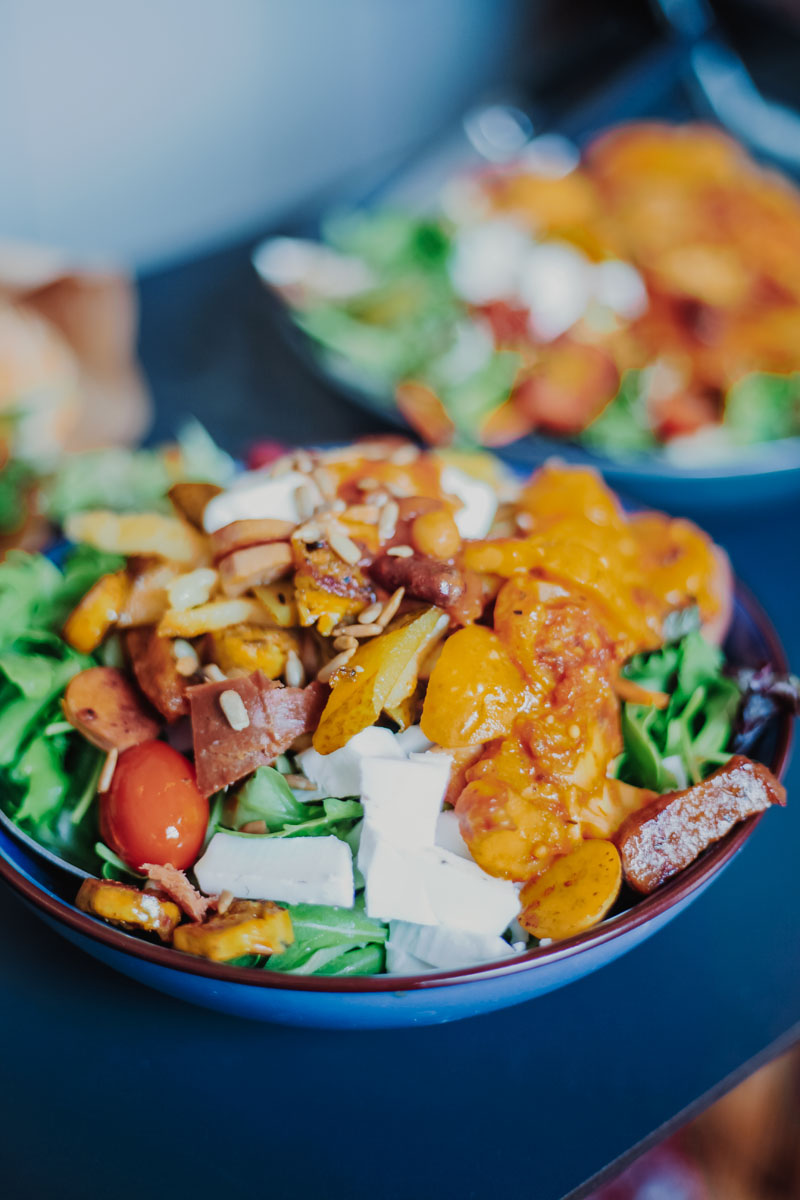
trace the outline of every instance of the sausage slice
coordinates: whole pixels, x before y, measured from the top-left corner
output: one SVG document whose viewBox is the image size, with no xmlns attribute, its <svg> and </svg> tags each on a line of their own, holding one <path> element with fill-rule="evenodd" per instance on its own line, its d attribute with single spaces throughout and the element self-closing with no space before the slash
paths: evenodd
<svg viewBox="0 0 800 1200">
<path fill-rule="evenodd" d="M 147 710 L 141 697 L 124 673 L 115 668 L 98 666 L 80 672 L 68 683 L 62 703 L 65 718 L 93 744 L 106 751 L 114 749 L 120 751 L 158 737 L 161 726 Z"/>
</svg>

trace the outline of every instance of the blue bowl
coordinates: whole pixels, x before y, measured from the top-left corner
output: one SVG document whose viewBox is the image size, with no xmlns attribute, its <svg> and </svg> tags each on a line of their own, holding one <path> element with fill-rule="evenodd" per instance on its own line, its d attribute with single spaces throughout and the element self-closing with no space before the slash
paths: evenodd
<svg viewBox="0 0 800 1200">
<path fill-rule="evenodd" d="M 73 900 L 77 887 L 75 878 L 0 825 L 0 878 L 20 895 L 26 904 L 56 931 L 88 953 L 126 975 L 173 996 L 232 1015 L 302 1027 L 356 1029 L 400 1027 L 443 1023 L 514 1005 L 562 987 L 615 960 L 659 930 L 702 893 L 744 845 L 761 818 L 756 816 L 738 826 L 680 875 L 587 933 L 494 963 L 416 976 L 300 977 L 207 962 L 115 929 L 75 908 Z M 735 665 L 756 666 L 768 661 L 783 673 L 788 667 L 780 642 L 762 608 L 737 584 L 733 622 L 725 649 Z M 786 769 L 793 722 L 788 714 L 773 722 L 757 752 L 778 776 Z"/>
</svg>

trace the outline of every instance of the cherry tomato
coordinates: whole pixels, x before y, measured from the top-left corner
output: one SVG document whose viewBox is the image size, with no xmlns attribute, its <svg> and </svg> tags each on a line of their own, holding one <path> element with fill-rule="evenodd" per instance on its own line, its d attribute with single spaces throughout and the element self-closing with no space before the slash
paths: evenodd
<svg viewBox="0 0 800 1200">
<path fill-rule="evenodd" d="M 123 751 L 119 757 L 110 788 L 100 799 L 100 828 L 103 839 L 129 866 L 138 870 L 145 862 L 185 869 L 195 862 L 201 849 L 209 818 L 209 802 L 197 790 L 194 767 L 188 760 L 164 742 L 147 741 Z"/>
</svg>

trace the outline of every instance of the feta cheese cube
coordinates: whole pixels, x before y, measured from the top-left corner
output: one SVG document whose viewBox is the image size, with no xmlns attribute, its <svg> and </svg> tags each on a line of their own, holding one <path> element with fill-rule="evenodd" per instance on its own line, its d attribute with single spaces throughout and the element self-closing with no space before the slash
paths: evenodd
<svg viewBox="0 0 800 1200">
<path fill-rule="evenodd" d="M 389 967 L 392 971 L 405 969 L 405 959 L 421 962 L 429 967 L 445 969 L 455 969 L 476 963 L 493 961 L 511 956 L 517 951 L 500 936 L 440 925 L 436 926 L 415 925 L 400 921 L 391 921 L 387 948 L 387 966 L 391 954 L 391 962 L 401 962 L 401 967 Z"/>
<path fill-rule="evenodd" d="M 365 879 L 365 903 L 367 915 L 379 919 L 399 918 L 419 924 L 435 924 L 436 917 L 427 896 L 422 866 L 416 853 L 393 845 L 387 838 L 381 836 L 365 822 L 362 830 L 358 856 L 358 867 Z"/>
<path fill-rule="evenodd" d="M 437 818 L 441 808 L 452 765 L 447 755 L 426 753 L 399 760 L 366 756 L 361 763 L 361 797 L 364 810 L 365 826 L 396 847 L 419 848 L 434 845 Z"/>
<path fill-rule="evenodd" d="M 324 756 L 311 747 L 297 755 L 297 762 L 303 772 L 325 797 L 343 798 L 361 796 L 361 763 L 365 757 L 373 757 L 402 759 L 405 752 L 390 730 L 379 727 L 370 727 L 353 736 L 342 748 Z"/>
<path fill-rule="evenodd" d="M 458 497 L 462 502 L 462 506 L 454 517 L 459 532 L 463 538 L 479 539 L 485 537 L 490 529 L 496 513 L 498 501 L 495 491 L 489 484 L 474 478 L 454 466 L 448 465 L 441 470 L 441 485 L 444 492 Z"/>
<path fill-rule="evenodd" d="M 247 519 L 261 519 L 268 518 L 299 523 L 301 518 L 297 505 L 297 488 L 308 484 L 308 478 L 300 472 L 291 471 L 274 479 L 265 470 L 241 474 L 229 489 L 212 498 L 206 506 L 203 515 L 203 525 L 206 532 L 211 533 L 235 521 Z"/>
<path fill-rule="evenodd" d="M 348 845 L 334 836 L 318 837 L 273 838 L 262 836 L 247 836 L 218 832 L 212 838 L 205 852 L 194 868 L 199 887 L 206 894 L 216 894 L 226 890 L 238 898 L 352 907 L 354 902 L 354 886 L 352 857 Z"/>
<path fill-rule="evenodd" d="M 436 847 L 419 852 L 424 883 L 428 901 L 435 914 L 437 923 L 476 933 L 499 935 L 507 929 L 511 921 L 519 913 L 519 900 L 517 888 L 512 882 L 490 876 L 473 861 L 468 861 L 447 850 Z"/>
<path fill-rule="evenodd" d="M 469 861 L 474 861 L 469 849 L 460 832 L 458 816 L 454 810 L 448 810 L 440 813 L 437 822 L 435 838 L 435 845 Z"/>
<path fill-rule="evenodd" d="M 408 755 L 429 750 L 433 744 L 424 734 L 419 725 L 413 725 L 404 730 L 393 735 L 394 741 L 404 754 Z"/>
<path fill-rule="evenodd" d="M 414 975 L 429 972 L 432 968 L 421 959 L 417 958 L 406 950 L 398 946 L 393 945 L 391 941 L 387 941 L 385 948 L 386 952 L 386 971 L 391 974 Z"/>
</svg>

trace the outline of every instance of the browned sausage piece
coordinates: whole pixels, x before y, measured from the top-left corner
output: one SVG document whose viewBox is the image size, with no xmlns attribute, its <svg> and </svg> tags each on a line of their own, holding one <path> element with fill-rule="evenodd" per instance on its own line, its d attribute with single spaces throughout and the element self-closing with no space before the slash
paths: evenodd
<svg viewBox="0 0 800 1200">
<path fill-rule="evenodd" d="M 293 564 L 293 554 L 287 542 L 276 542 L 237 550 L 221 559 L 218 564 L 221 587 L 225 595 L 231 597 L 238 596 L 253 586 L 266 585 L 274 582 L 288 573 Z"/>
<path fill-rule="evenodd" d="M 392 592 L 403 586 L 407 596 L 423 600 L 443 609 L 460 624 L 477 619 L 483 608 L 482 590 L 478 576 L 448 563 L 417 554 L 405 558 L 386 554 L 374 560 L 368 570 L 372 579 L 387 591 Z"/>
<path fill-rule="evenodd" d="M 304 688 L 285 688 L 270 680 L 259 670 L 248 676 L 200 685 L 187 689 L 190 703 L 197 784 L 202 794 L 208 796 L 249 774 L 261 765 L 270 764 L 300 736 L 316 728 L 329 691 L 325 685 L 315 682 Z M 242 702 L 247 724 L 240 720 L 231 721 L 231 697 L 224 694 L 234 692 Z"/>
<path fill-rule="evenodd" d="M 122 672 L 113 667 L 93 667 L 78 673 L 68 684 L 63 698 L 62 705 L 66 719 L 92 743 L 105 751 L 115 749 L 122 751 L 139 743 L 157 738 L 161 726 L 147 710 L 141 697 L 132 684 Z"/>
<path fill-rule="evenodd" d="M 706 779 L 686 790 L 664 794 L 627 818 L 616 835 L 626 881 L 639 892 L 649 893 L 694 861 L 707 847 L 727 834 L 737 823 L 766 809 L 772 804 L 786 804 L 786 790 L 766 767 L 741 756 L 736 756 Z"/>
<path fill-rule="evenodd" d="M 187 681 L 178 671 L 172 639 L 157 635 L 153 625 L 129 630 L 125 635 L 125 644 L 130 663 L 140 688 L 152 705 L 170 722 L 188 714 Z"/>
<path fill-rule="evenodd" d="M 236 550 L 277 541 L 283 541 L 289 538 L 295 526 L 289 521 L 265 518 L 263 519 L 245 519 L 233 522 L 221 528 L 210 535 L 212 551 L 215 559 L 221 558 Z"/>
</svg>

